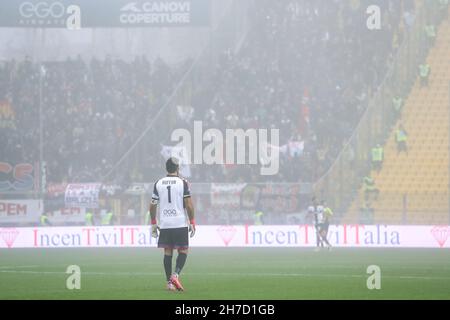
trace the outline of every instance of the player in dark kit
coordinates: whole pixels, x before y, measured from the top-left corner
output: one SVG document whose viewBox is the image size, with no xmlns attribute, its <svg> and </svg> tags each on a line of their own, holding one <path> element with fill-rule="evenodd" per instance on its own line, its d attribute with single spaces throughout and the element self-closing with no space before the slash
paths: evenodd
<svg viewBox="0 0 450 320">
<path fill-rule="evenodd" d="M 152 236 L 157 238 L 159 232 L 158 247 L 164 249 L 164 266 L 167 282 L 167 289 L 171 291 L 185 291 L 179 279 L 179 275 L 186 262 L 189 244 L 189 231 L 192 238 L 195 232 L 194 208 L 192 202 L 188 182 L 179 177 L 179 161 L 175 158 L 169 158 L 166 163 L 167 176 L 158 180 L 154 186 L 150 208 L 152 232 Z M 172 274 L 172 258 L 174 249 L 178 250 L 175 270 Z M 159 204 L 159 225 L 157 224 L 156 213 Z M 185 210 L 188 213 L 189 221 L 187 219 Z"/>
</svg>

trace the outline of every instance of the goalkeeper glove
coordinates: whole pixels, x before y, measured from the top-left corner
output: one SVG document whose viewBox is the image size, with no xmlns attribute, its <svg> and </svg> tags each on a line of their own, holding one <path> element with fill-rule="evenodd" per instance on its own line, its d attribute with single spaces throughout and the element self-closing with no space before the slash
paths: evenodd
<svg viewBox="0 0 450 320">
<path fill-rule="evenodd" d="M 158 236 L 158 229 L 159 229 L 156 222 L 156 219 L 152 219 L 151 224 L 151 231 L 152 237 L 157 238 Z"/>
<path fill-rule="evenodd" d="M 193 219 L 191 219 L 189 225 L 189 229 L 191 239 L 195 234 L 196 230 L 195 220 Z"/>
</svg>

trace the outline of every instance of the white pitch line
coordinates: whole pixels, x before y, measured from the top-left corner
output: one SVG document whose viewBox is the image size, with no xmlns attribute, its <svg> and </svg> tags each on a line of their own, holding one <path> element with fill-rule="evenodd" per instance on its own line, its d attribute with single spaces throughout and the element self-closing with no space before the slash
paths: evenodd
<svg viewBox="0 0 450 320">
<path fill-rule="evenodd" d="M 142 266 L 143 263 L 123 262 L 118 262 L 116 263 L 81 263 L 80 266 L 83 267 L 89 267 L 110 266 L 112 265 L 117 266 L 121 265 L 128 266 Z M 335 269 L 350 270 L 365 270 L 366 266 L 365 265 L 351 266 L 342 265 L 330 266 L 314 266 L 315 269 L 320 269 L 325 270 L 330 269 L 337 270 Z M 384 269 L 388 269 L 392 268 L 401 269 L 421 270 L 428 269 L 437 269 L 441 270 L 444 267 L 435 265 L 421 266 L 393 266 L 384 266 Z M 9 270 L 9 269 L 24 268 L 44 268 L 49 267 L 46 265 L 25 265 L 21 266 L 0 266 L 0 270 L 4 269 Z M 70 264 L 57 264 L 51 266 L 55 268 L 61 267 L 65 268 Z M 152 261 L 144 263 L 144 264 L 148 266 L 153 265 L 159 263 L 159 261 Z M 298 269 L 307 270 L 313 268 L 312 266 L 298 266 Z"/>
<path fill-rule="evenodd" d="M 161 275 L 161 273 L 143 273 L 135 272 L 137 273 L 123 272 L 112 273 L 98 272 L 81 272 L 82 275 L 97 275 L 118 276 L 130 276 L 137 275 L 135 276 L 154 275 Z M 67 274 L 66 272 L 60 271 L 34 271 L 14 270 L 0 270 L 0 273 L 10 273 L 31 274 Z"/>
<path fill-rule="evenodd" d="M 41 266 L 37 265 L 23 265 L 21 266 L 0 266 L 0 270 L 4 269 L 8 269 L 23 268 L 36 268 Z"/>
<path fill-rule="evenodd" d="M 297 273 L 286 273 L 282 274 L 278 273 L 184 273 L 188 276 L 225 276 L 248 277 L 320 277 L 353 278 L 367 278 L 366 274 L 359 275 L 351 274 L 319 274 Z M 105 272 L 82 272 L 82 275 L 103 276 L 161 276 L 163 273 L 137 272 L 134 273 L 130 272 L 113 272 L 109 273 Z M 427 280 L 450 280 L 450 277 L 440 277 L 418 276 L 400 276 L 384 275 L 383 278 L 404 279 L 408 279 L 410 280 L 414 279 Z M 35 274 L 39 275 L 46 274 L 66 274 L 65 272 L 57 271 L 36 271 L 14 270 L 0 270 L 0 273 Z"/>
</svg>

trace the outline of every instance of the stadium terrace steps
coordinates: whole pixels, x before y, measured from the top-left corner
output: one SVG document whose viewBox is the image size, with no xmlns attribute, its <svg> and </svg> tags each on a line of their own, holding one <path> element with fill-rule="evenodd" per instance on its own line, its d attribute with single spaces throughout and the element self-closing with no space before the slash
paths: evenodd
<svg viewBox="0 0 450 320">
<path fill-rule="evenodd" d="M 449 224 L 449 172 L 448 168 L 449 156 L 449 116 L 450 52 L 450 19 L 440 25 L 435 46 L 430 50 L 427 61 L 431 67 L 431 72 L 428 88 L 422 88 L 418 78 L 404 106 L 402 117 L 394 128 L 385 146 L 385 158 L 382 170 L 378 174 L 372 170 L 372 175 L 380 192 L 378 200 L 371 201 L 374 212 L 373 223 Z M 408 134 L 408 143 L 409 155 L 402 153 L 398 155 L 395 140 L 395 130 L 399 123 L 403 124 Z M 364 202 L 364 194 L 362 186 L 356 198 L 351 205 L 344 220 L 347 224 L 357 222 L 361 206 Z M 406 207 L 407 215 L 403 214 Z"/>
</svg>

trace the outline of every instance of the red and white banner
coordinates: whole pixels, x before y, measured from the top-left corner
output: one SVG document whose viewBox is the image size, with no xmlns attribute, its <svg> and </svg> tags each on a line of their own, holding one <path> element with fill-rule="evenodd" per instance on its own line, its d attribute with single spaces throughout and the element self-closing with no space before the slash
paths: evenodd
<svg viewBox="0 0 450 320">
<path fill-rule="evenodd" d="M 39 218 L 43 209 L 42 200 L 0 200 L 0 223 L 18 223 L 39 222 Z"/>
<path fill-rule="evenodd" d="M 116 226 L 106 227 L 86 226 L 84 227 L 46 227 L 24 228 L 0 228 L 0 248 L 59 248 L 82 247 L 155 247 L 157 242 L 151 235 L 151 226 Z M 334 247 L 379 248 L 450 248 L 450 226 L 403 226 L 381 225 L 332 225 L 329 231 L 329 241 Z M 198 226 L 195 237 L 189 240 L 192 247 L 315 247 L 315 228 L 310 225 L 287 225 L 285 226 Z"/>
<path fill-rule="evenodd" d="M 47 189 L 48 195 L 51 197 L 57 197 L 61 195 L 64 195 L 68 184 L 66 183 L 49 183 Z"/>
</svg>

